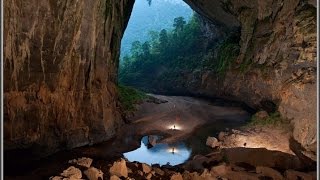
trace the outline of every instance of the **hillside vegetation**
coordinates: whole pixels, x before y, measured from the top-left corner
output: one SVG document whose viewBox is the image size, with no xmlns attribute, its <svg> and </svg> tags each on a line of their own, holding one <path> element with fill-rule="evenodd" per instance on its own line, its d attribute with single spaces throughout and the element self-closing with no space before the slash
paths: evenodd
<svg viewBox="0 0 320 180">
<path fill-rule="evenodd" d="M 203 42 L 205 42 L 207 37 L 204 36 L 201 27 L 201 22 L 197 14 L 194 14 L 188 22 L 182 17 L 178 17 L 173 20 L 171 29 L 163 29 L 157 32 L 153 32 L 147 41 L 143 43 L 139 41 L 132 42 L 130 53 L 123 58 L 119 71 L 119 83 L 135 87 L 148 92 L 173 92 L 178 91 L 188 85 L 188 79 L 191 75 L 198 79 L 202 71 L 211 71 L 217 74 L 217 76 L 222 76 L 233 63 L 239 52 L 238 38 L 234 38 L 231 34 L 229 38 L 210 46 L 205 46 Z"/>
</svg>

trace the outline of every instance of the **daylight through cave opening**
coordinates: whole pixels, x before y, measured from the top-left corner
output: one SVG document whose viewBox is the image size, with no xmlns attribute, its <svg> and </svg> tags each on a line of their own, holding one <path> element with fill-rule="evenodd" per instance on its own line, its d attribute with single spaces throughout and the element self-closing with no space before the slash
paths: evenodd
<svg viewBox="0 0 320 180">
<path fill-rule="evenodd" d="M 212 72 L 218 77 L 223 77 L 229 68 L 235 61 L 239 52 L 239 39 L 240 35 L 236 28 L 230 30 L 223 26 L 218 26 L 214 24 L 205 17 L 192 10 L 183 0 L 156 0 L 150 1 L 140 0 L 135 2 L 130 19 L 122 40 L 118 80 L 120 85 L 132 86 L 143 91 L 160 94 L 181 95 L 199 94 L 195 89 L 201 89 L 202 84 L 201 81 L 204 77 L 206 73 Z"/>
</svg>

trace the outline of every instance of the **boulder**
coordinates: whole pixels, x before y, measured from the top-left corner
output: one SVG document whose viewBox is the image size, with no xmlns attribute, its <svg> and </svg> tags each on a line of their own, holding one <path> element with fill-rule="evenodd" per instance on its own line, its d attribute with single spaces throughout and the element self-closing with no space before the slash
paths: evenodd
<svg viewBox="0 0 320 180">
<path fill-rule="evenodd" d="M 88 178 L 90 180 L 103 180 L 103 172 L 100 170 L 94 167 L 92 167 L 88 168 L 88 169 L 84 171 L 84 173 Z"/>
<path fill-rule="evenodd" d="M 228 134 L 225 132 L 220 132 L 218 136 L 218 139 L 221 141 L 225 139 L 225 136 Z"/>
<path fill-rule="evenodd" d="M 228 171 L 231 171 L 231 168 L 227 166 L 225 165 L 227 164 L 223 164 L 216 166 L 212 167 L 210 173 L 213 174 L 220 176 L 222 176 L 226 174 L 227 174 Z"/>
<path fill-rule="evenodd" d="M 146 177 L 146 179 L 151 179 L 152 177 L 152 173 L 148 173 Z"/>
<path fill-rule="evenodd" d="M 317 178 L 315 177 L 314 177 L 310 174 L 296 171 L 292 170 L 286 170 L 284 174 L 286 179 L 290 179 L 291 180 L 291 179 L 295 180 L 296 179 L 311 180 L 315 180 Z"/>
<path fill-rule="evenodd" d="M 284 178 L 281 174 L 281 173 L 269 167 L 259 166 L 257 167 L 256 168 L 256 173 L 261 174 L 264 176 L 266 176 L 270 177 L 275 180 L 283 180 Z"/>
<path fill-rule="evenodd" d="M 143 172 L 139 170 L 137 172 L 138 175 L 143 176 Z"/>
<path fill-rule="evenodd" d="M 214 175 L 210 173 L 211 172 L 207 170 L 209 169 L 204 169 L 204 170 L 200 176 L 202 178 L 205 180 L 208 180 L 215 179 Z"/>
<path fill-rule="evenodd" d="M 203 180 L 203 177 L 198 174 L 197 172 L 193 172 L 191 173 L 188 171 L 184 171 L 184 173 L 182 175 L 183 179 L 186 180 Z M 213 179 L 215 178 L 210 178 Z"/>
<path fill-rule="evenodd" d="M 158 137 L 153 135 L 149 135 L 148 138 L 149 144 L 152 144 L 150 145 L 155 146 L 157 143 Z"/>
<path fill-rule="evenodd" d="M 142 170 L 146 175 L 148 173 L 152 170 L 151 166 L 148 165 L 144 163 L 142 163 Z"/>
<path fill-rule="evenodd" d="M 110 177 L 110 180 L 121 180 L 118 176 L 114 175 Z"/>
<path fill-rule="evenodd" d="M 261 119 L 259 120 L 265 119 L 269 117 L 269 114 L 265 111 L 261 111 L 257 112 L 254 116 L 259 119 Z"/>
<path fill-rule="evenodd" d="M 119 177 L 128 177 L 128 170 L 126 165 L 126 161 L 123 159 L 122 159 L 119 161 L 114 162 L 112 167 L 111 167 L 109 171 L 111 176 L 114 175 L 118 176 Z"/>
<path fill-rule="evenodd" d="M 155 168 L 157 167 L 153 168 L 153 169 L 155 172 L 155 173 L 161 176 L 162 176 L 166 173 L 164 171 L 159 168 Z"/>
<path fill-rule="evenodd" d="M 172 175 L 170 179 L 171 180 L 183 180 L 183 178 L 181 174 L 180 173 L 176 173 Z"/>
<path fill-rule="evenodd" d="M 212 147 L 212 148 L 216 148 L 216 147 L 220 146 L 220 144 L 217 138 L 213 137 L 208 137 L 206 141 L 206 145 Z"/>
<path fill-rule="evenodd" d="M 76 164 L 80 166 L 82 166 L 88 168 L 90 167 L 93 161 L 91 158 L 81 157 L 83 158 L 81 158 L 70 160 L 67 162 L 71 164 Z"/>
<path fill-rule="evenodd" d="M 50 180 L 63 180 L 64 178 L 65 177 L 57 176 L 53 176 L 48 179 Z"/>
<path fill-rule="evenodd" d="M 243 171 L 236 172 L 234 171 L 229 171 L 227 174 L 223 175 L 223 177 L 231 180 L 239 180 L 237 179 L 242 180 L 260 180 L 258 175 L 254 173 L 251 173 Z"/>
<path fill-rule="evenodd" d="M 66 178 L 75 179 L 81 179 L 82 177 L 82 171 L 81 173 L 80 169 L 73 167 L 75 166 L 70 166 L 69 168 L 63 171 L 60 175 Z"/>
</svg>

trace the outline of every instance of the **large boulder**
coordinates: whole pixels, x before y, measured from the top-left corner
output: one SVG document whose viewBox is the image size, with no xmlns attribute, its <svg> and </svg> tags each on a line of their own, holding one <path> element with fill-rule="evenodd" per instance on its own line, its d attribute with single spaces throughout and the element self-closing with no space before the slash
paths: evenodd
<svg viewBox="0 0 320 180">
<path fill-rule="evenodd" d="M 152 167 L 147 164 L 143 163 L 142 163 L 141 167 L 142 165 L 142 171 L 146 174 L 150 172 L 151 172 L 152 168 Z"/>
<path fill-rule="evenodd" d="M 176 173 L 172 175 L 170 179 L 171 180 L 183 180 L 183 178 L 181 174 L 180 173 Z"/>
<path fill-rule="evenodd" d="M 315 177 L 310 174 L 305 173 L 292 170 L 286 170 L 284 174 L 285 174 L 286 179 L 290 180 L 292 179 L 296 180 L 295 179 L 312 180 L 314 180 L 317 178 Z"/>
<path fill-rule="evenodd" d="M 260 166 L 256 167 L 256 173 L 261 174 L 264 176 L 266 176 L 270 177 L 275 180 L 283 180 L 284 178 L 281 174 L 281 173 L 273 169 L 268 167 L 267 167 Z"/>
<path fill-rule="evenodd" d="M 82 177 L 82 173 L 80 169 L 73 167 L 75 166 L 70 166 L 69 168 L 63 171 L 60 175 L 66 178 L 75 179 L 81 179 Z"/>
<path fill-rule="evenodd" d="M 122 159 L 119 161 L 114 162 L 112 167 L 110 168 L 109 172 L 111 176 L 114 175 L 118 176 L 119 177 L 128 177 L 128 170 L 126 165 L 126 161 L 123 159 Z"/>
<path fill-rule="evenodd" d="M 94 167 L 92 167 L 88 168 L 88 169 L 84 171 L 84 173 L 87 177 L 90 180 L 103 180 L 103 172 L 100 170 Z"/>
<path fill-rule="evenodd" d="M 80 166 L 82 166 L 88 168 L 90 167 L 93 161 L 91 158 L 81 157 L 83 158 L 81 158 L 70 160 L 67 162 L 71 164 L 76 164 Z"/>
<path fill-rule="evenodd" d="M 221 146 L 220 145 L 220 144 L 217 138 L 213 137 L 208 137 L 206 141 L 206 145 L 211 147 L 214 148 Z"/>
</svg>

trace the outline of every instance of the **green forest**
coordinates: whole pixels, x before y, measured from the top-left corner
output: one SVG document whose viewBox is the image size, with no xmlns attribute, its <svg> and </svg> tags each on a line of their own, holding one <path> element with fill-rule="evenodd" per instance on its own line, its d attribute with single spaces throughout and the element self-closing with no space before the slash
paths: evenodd
<svg viewBox="0 0 320 180">
<path fill-rule="evenodd" d="M 181 89 L 187 86 L 185 79 L 186 75 L 194 74 L 195 75 L 205 71 L 214 71 L 218 76 L 222 76 L 235 60 L 239 51 L 238 38 L 235 38 L 231 35 L 223 41 L 207 46 L 202 45 L 206 38 L 201 29 L 201 21 L 196 13 L 191 18 L 188 22 L 182 17 L 173 18 L 172 26 L 173 28 L 150 32 L 149 40 L 144 42 L 136 41 L 132 43 L 131 49 L 129 55 L 124 56 L 119 68 L 119 83 L 123 85 L 134 87 L 147 92 L 152 92 L 173 91 L 180 88 Z"/>
</svg>

